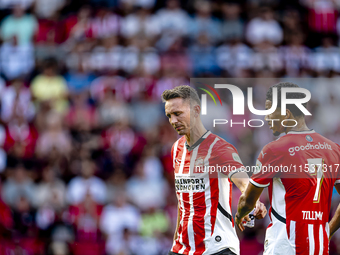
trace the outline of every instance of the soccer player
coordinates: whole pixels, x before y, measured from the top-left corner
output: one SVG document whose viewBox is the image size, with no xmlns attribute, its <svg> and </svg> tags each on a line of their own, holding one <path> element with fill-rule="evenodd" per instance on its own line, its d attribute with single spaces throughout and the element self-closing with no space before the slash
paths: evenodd
<svg viewBox="0 0 340 255">
<path fill-rule="evenodd" d="M 177 224 L 172 248 L 169 254 L 209 255 L 214 254 L 224 255 L 239 254 L 239 241 L 235 231 L 231 210 L 232 182 L 244 193 L 249 181 L 248 175 L 242 171 L 243 165 L 234 146 L 217 136 L 206 130 L 200 119 L 200 100 L 195 89 L 189 86 L 179 86 L 173 89 L 164 91 L 161 98 L 165 104 L 165 113 L 174 128 L 182 137 L 175 142 L 171 151 L 175 176 L 175 185 L 178 202 L 178 213 Z M 255 216 L 262 219 L 266 214 L 266 208 L 262 203 L 256 202 Z M 207 167 L 224 167 L 224 171 L 215 172 L 203 170 Z"/>
<path fill-rule="evenodd" d="M 324 255 L 328 254 L 329 226 L 328 224 L 332 192 L 337 176 L 336 170 L 340 155 L 339 145 L 329 140 L 307 127 L 303 113 L 294 105 L 287 105 L 286 114 L 281 116 L 281 88 L 292 87 L 296 89 L 297 85 L 290 83 L 280 83 L 271 87 L 267 93 L 265 106 L 267 110 L 271 108 L 273 87 L 278 88 L 278 107 L 275 112 L 265 117 L 269 124 L 275 136 L 285 133 L 287 134 L 265 146 L 258 157 L 255 171 L 245 192 L 241 195 L 238 205 L 238 211 L 235 216 L 235 220 L 240 229 L 244 229 L 241 223 L 244 216 L 251 211 L 264 188 L 268 187 L 271 206 L 270 213 L 271 223 L 267 228 L 264 247 L 264 254 L 288 255 L 293 254 Z M 287 93 L 287 98 L 305 98 L 303 93 Z M 280 124 L 285 119 L 285 126 L 294 126 L 297 121 L 296 127 L 285 127 Z M 276 118 L 280 121 L 270 121 Z M 277 167 L 279 170 L 273 170 L 273 167 Z"/>
</svg>

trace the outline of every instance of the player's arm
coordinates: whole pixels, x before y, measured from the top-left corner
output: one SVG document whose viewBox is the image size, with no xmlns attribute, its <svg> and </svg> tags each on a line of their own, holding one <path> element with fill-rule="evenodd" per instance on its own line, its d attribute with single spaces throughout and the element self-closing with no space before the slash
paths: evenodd
<svg viewBox="0 0 340 255">
<path fill-rule="evenodd" d="M 230 177 L 230 179 L 238 188 L 241 192 L 243 196 L 246 190 L 249 185 L 249 178 L 247 173 L 242 171 L 234 174 Z M 257 219 L 261 219 L 264 218 L 267 212 L 265 205 L 258 200 L 260 199 L 257 199 L 254 204 L 252 208 L 248 213 L 255 207 L 255 211 L 254 214 Z"/>
<path fill-rule="evenodd" d="M 335 214 L 331 220 L 329 224 L 330 234 L 330 239 L 334 233 L 339 229 L 340 225 L 340 204 L 339 204 L 336 210 Z M 338 184 L 336 184 L 335 187 L 338 193 L 340 194 L 340 183 Z"/>
<path fill-rule="evenodd" d="M 247 173 L 242 171 L 234 174 L 230 177 L 230 179 L 236 186 L 241 192 L 243 194 L 245 191 L 247 187 L 249 182 L 249 178 Z"/>
<path fill-rule="evenodd" d="M 177 238 L 177 235 L 179 227 L 180 221 L 180 207 L 178 202 L 178 207 L 177 220 L 176 227 L 174 235 L 174 240 L 178 239 Z"/>
<path fill-rule="evenodd" d="M 236 223 L 240 229 L 240 230 L 244 231 L 244 227 L 242 224 L 242 219 L 252 211 L 255 206 L 258 202 L 258 200 L 264 188 L 260 188 L 255 186 L 251 183 L 249 183 L 245 191 L 241 196 L 239 200 L 238 206 L 238 210 L 235 216 L 235 219 Z M 256 215 L 257 211 L 256 213 L 257 206 L 254 214 Z M 264 208 L 264 209 L 266 213 L 266 210 L 263 204 L 262 204 Z"/>
</svg>

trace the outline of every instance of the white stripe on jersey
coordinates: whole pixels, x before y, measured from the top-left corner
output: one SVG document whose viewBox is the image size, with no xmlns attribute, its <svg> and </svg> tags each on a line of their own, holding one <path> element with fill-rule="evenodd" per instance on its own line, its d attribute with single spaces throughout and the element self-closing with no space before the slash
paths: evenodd
<svg viewBox="0 0 340 255">
<path fill-rule="evenodd" d="M 191 190 L 189 194 L 190 206 L 190 214 L 188 220 L 188 235 L 190 248 L 189 255 L 192 255 L 195 251 L 195 242 L 194 238 L 193 221 L 194 212 L 193 199 L 193 193 Z"/>
<path fill-rule="evenodd" d="M 184 214 L 184 210 L 185 212 L 184 207 L 183 198 L 183 194 L 184 193 L 180 192 L 180 197 L 182 212 L 182 217 L 180 221 L 181 222 L 182 230 L 181 234 L 180 235 L 179 242 L 182 246 L 182 248 L 179 252 L 180 254 L 184 254 L 183 253 L 186 248 L 185 244 L 183 242 L 183 230 Z"/>
<path fill-rule="evenodd" d="M 280 215 L 285 218 L 286 218 L 286 208 L 285 197 L 286 191 L 284 186 L 282 183 L 280 178 L 273 178 L 272 193 L 272 199 L 271 204 L 274 210 Z"/>
<path fill-rule="evenodd" d="M 203 138 L 207 138 L 208 136 L 211 132 L 212 131 L 207 131 L 205 135 L 204 134 Z"/>
<path fill-rule="evenodd" d="M 183 151 L 182 155 L 181 162 L 178 174 L 183 174 L 183 170 L 186 157 L 186 154 L 187 150 L 185 145 L 183 145 Z"/>
<path fill-rule="evenodd" d="M 188 220 L 188 232 L 189 242 L 190 248 L 189 255 L 192 255 L 195 251 L 196 250 L 195 241 L 194 236 L 195 238 L 193 227 L 194 205 L 193 207 L 193 191 L 189 191 L 190 209 L 190 214 Z M 189 175 L 193 174 L 192 170 L 197 156 L 199 145 L 193 150 L 192 158 L 191 156 L 190 162 L 190 166 Z"/>
<path fill-rule="evenodd" d="M 308 224 L 308 229 L 309 245 L 309 255 L 314 255 L 315 246 L 314 239 L 313 229 L 314 225 L 312 224 Z"/>
<path fill-rule="evenodd" d="M 328 237 L 328 239 L 330 234 L 329 229 L 329 225 L 327 221 L 325 227 L 325 229 Z"/>
<path fill-rule="evenodd" d="M 190 159 L 190 164 L 189 175 L 193 175 L 194 170 L 193 172 L 194 167 L 198 152 L 199 144 L 193 151 L 193 153 Z"/>
<path fill-rule="evenodd" d="M 290 221 L 290 235 L 289 240 L 294 249 L 296 248 L 295 240 L 296 236 L 295 237 L 296 222 L 294 221 Z"/>
<path fill-rule="evenodd" d="M 205 236 L 204 241 L 206 241 L 209 237 L 210 239 L 211 234 L 211 230 L 212 226 L 211 221 L 211 217 L 210 210 L 212 205 L 211 202 L 211 191 L 210 182 L 205 183 L 210 186 L 206 189 L 205 196 L 206 206 L 206 210 L 204 218 L 205 222 L 204 221 L 205 231 Z M 205 253 L 206 251 L 208 247 L 205 247 Z"/>
<path fill-rule="evenodd" d="M 208 238 L 210 238 L 212 233 L 211 232 L 212 227 L 211 220 L 211 202 L 211 190 L 210 183 L 211 182 L 206 182 L 207 184 L 209 183 L 209 186 L 206 190 L 205 195 L 206 206 L 206 210 L 204 218 L 205 220 L 204 224 L 205 228 L 205 240 Z M 204 163 L 205 165 L 209 165 L 209 160 L 211 155 L 212 149 L 215 144 L 219 139 L 217 138 L 216 137 L 214 141 L 210 146 L 207 155 L 204 160 Z M 205 247 L 205 253 L 206 251 L 208 247 Z M 209 176 L 208 179 L 209 181 Z"/>
<path fill-rule="evenodd" d="M 175 170 L 176 158 L 177 149 L 179 141 L 179 140 L 177 140 L 174 146 L 173 153 L 173 167 Z"/>
<path fill-rule="evenodd" d="M 220 140 L 220 139 L 216 137 L 213 143 L 211 144 L 207 153 L 207 155 L 204 160 L 204 165 L 209 165 L 209 159 L 211 155 L 213 146 L 214 146 L 216 142 Z"/>
<path fill-rule="evenodd" d="M 319 242 L 320 246 L 319 255 L 323 255 L 324 244 L 323 243 L 323 228 L 322 224 L 320 224 L 319 233 Z"/>
</svg>

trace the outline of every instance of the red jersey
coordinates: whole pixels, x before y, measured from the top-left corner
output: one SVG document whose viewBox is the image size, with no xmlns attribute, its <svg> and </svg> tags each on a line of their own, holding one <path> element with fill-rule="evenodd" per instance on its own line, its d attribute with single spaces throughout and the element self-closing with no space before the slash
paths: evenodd
<svg viewBox="0 0 340 255">
<path fill-rule="evenodd" d="M 234 146 L 208 131 L 194 144 L 189 148 L 183 135 L 172 147 L 171 153 L 175 175 L 175 183 L 176 193 L 179 203 L 180 219 L 180 223 L 177 234 L 177 238 L 174 242 L 171 251 L 180 254 L 192 254 L 197 255 L 208 254 L 212 254 L 224 249 L 228 248 L 239 255 L 239 241 L 235 231 L 231 208 L 232 184 L 230 177 L 235 173 L 242 170 L 243 166 L 241 161 Z"/>
<path fill-rule="evenodd" d="M 258 187 L 269 187 L 269 195 L 271 204 L 270 215 L 272 222 L 267 229 L 265 245 L 265 254 L 307 254 L 324 255 L 328 254 L 328 247 L 329 229 L 328 225 L 333 187 L 337 180 L 340 172 L 339 166 L 340 152 L 340 146 L 329 140 L 312 130 L 299 132 L 295 131 L 290 131 L 284 136 L 266 145 L 261 152 L 257 161 L 257 169 L 249 182 Z M 271 228 L 275 229 L 275 233 Z"/>
</svg>

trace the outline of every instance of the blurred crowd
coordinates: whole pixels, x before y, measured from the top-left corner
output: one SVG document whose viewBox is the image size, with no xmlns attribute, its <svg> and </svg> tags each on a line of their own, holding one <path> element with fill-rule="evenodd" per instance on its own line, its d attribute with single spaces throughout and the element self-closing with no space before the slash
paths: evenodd
<svg viewBox="0 0 340 255">
<path fill-rule="evenodd" d="M 340 30 L 340 0 L 277 0 L 221 1 L 169 0 L 165 1 L 145 0 L 0 0 L 0 74 L 0 166 L 1 188 L 0 211 L 0 254 L 33 255 L 103 255 L 157 255 L 166 254 L 171 247 L 177 216 L 177 203 L 173 181 L 171 147 L 178 137 L 166 119 L 160 96 L 163 90 L 190 83 L 190 77 L 268 78 L 278 77 L 295 79 L 304 78 L 305 84 L 298 84 L 312 91 L 310 127 L 340 144 L 340 123 L 338 111 L 340 104 L 340 92 L 339 88 L 340 62 L 339 36 Z M 230 135 L 220 134 L 237 147 L 245 165 L 252 165 L 261 147 L 274 138 L 265 127 L 260 129 L 231 130 Z M 242 255 L 259 254 L 263 250 L 264 232 L 269 220 L 256 221 L 256 228 L 240 233 Z M 262 105 L 267 86 L 259 83 L 254 85 L 256 103 Z M 334 236 L 329 254 L 338 254 L 340 250 L 336 243 L 340 238 Z M 235 189 L 233 205 L 234 213 L 239 194 Z M 340 200 L 335 196 L 333 210 Z M 268 197 L 264 195 L 262 200 L 268 203 Z"/>
</svg>

